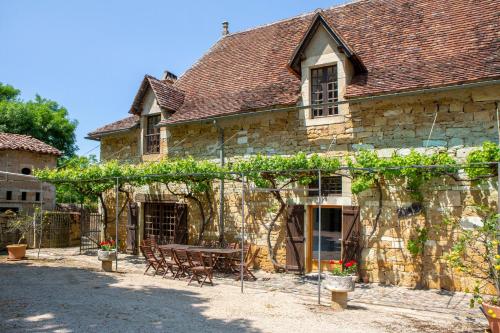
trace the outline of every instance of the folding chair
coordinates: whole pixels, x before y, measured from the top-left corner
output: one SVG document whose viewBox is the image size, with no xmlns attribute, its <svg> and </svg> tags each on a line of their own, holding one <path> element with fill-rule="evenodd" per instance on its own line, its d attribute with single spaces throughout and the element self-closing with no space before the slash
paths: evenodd
<svg viewBox="0 0 500 333">
<path fill-rule="evenodd" d="M 233 269 L 237 275 L 236 281 L 241 278 L 241 268 L 243 268 L 243 278 L 250 278 L 255 281 L 257 279 L 254 275 L 249 268 L 253 266 L 255 259 L 260 251 L 259 246 L 252 254 L 252 249 L 251 245 L 244 245 L 244 253 L 245 259 L 242 266 L 241 263 L 241 259 L 233 261 Z"/>
<path fill-rule="evenodd" d="M 160 247 L 158 248 L 160 256 L 160 257 L 163 262 L 165 268 L 165 272 L 162 277 L 165 277 L 169 271 L 171 272 L 174 278 L 180 269 L 173 257 L 171 249 L 167 249 Z"/>
<path fill-rule="evenodd" d="M 148 246 L 142 246 L 141 244 L 140 248 L 142 253 L 146 260 L 147 264 L 144 274 L 146 274 L 148 270 L 152 267 L 155 271 L 153 275 L 154 276 L 158 273 L 163 272 L 164 274 L 165 268 L 163 262 L 156 257 L 152 248 Z"/>
<path fill-rule="evenodd" d="M 194 278 L 202 288 L 207 279 L 210 284 L 213 285 L 212 276 L 213 278 L 213 265 L 212 258 L 211 254 L 204 255 L 203 252 L 193 251 L 188 252 L 188 257 L 190 265 L 189 269 L 192 274 L 188 284 L 189 285 Z M 202 279 L 202 281 L 199 280 Z"/>
<path fill-rule="evenodd" d="M 171 252 L 172 253 L 172 257 L 179 268 L 174 277 L 174 279 L 181 276 L 188 275 L 188 277 L 191 273 L 189 269 L 190 267 L 188 256 L 186 250 L 178 249 L 172 249 Z"/>
</svg>

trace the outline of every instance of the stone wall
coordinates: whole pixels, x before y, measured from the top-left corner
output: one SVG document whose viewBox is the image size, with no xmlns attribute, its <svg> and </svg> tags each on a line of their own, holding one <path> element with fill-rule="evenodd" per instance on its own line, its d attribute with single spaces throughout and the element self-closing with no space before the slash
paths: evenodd
<svg viewBox="0 0 500 333">
<path fill-rule="evenodd" d="M 139 147 L 140 129 L 134 129 L 127 132 L 104 136 L 101 139 L 100 160 L 107 160 L 116 159 L 118 160 L 130 162 L 137 162 L 141 161 Z"/>
<path fill-rule="evenodd" d="M 36 201 L 36 192 L 43 193 L 40 197 L 43 202 L 43 209 L 48 210 L 54 209 L 55 203 L 55 190 L 54 186 L 44 183 L 43 185 L 35 179 L 19 176 L 0 174 L 0 208 L 5 209 L 12 208 L 27 211 L 33 211 L 34 207 L 40 207 L 40 201 Z M 52 168 L 56 167 L 57 160 L 57 156 L 49 154 L 44 154 L 26 151 L 14 150 L 2 150 L 0 153 L 0 170 L 20 174 L 23 168 L 28 168 L 32 172 L 36 169 Z M 12 199 L 7 201 L 7 191 L 12 191 Z M 22 200 L 22 192 L 26 192 L 26 200 Z"/>
</svg>

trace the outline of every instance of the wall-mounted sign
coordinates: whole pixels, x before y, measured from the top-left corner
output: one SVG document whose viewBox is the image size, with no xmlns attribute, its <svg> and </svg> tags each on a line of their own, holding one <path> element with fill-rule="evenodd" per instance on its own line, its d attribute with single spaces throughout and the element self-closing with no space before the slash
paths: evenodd
<svg viewBox="0 0 500 333">
<path fill-rule="evenodd" d="M 397 208 L 398 218 L 404 218 L 414 216 L 420 213 L 421 213 L 423 208 L 421 203 L 412 203 L 409 207 Z"/>
</svg>

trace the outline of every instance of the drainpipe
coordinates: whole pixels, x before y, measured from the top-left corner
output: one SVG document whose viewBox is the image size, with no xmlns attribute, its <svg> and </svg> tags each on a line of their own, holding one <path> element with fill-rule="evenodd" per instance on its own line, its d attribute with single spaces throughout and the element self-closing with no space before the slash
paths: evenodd
<svg viewBox="0 0 500 333">
<path fill-rule="evenodd" d="M 219 203 L 219 243 L 225 243 L 224 236 L 224 181 L 223 177 L 220 181 L 219 192 L 220 196 Z M 224 141 L 224 128 L 220 127 L 216 120 L 214 120 L 213 123 L 216 128 L 217 128 L 219 141 L 218 144 L 219 149 L 220 167 L 224 167 L 225 162 Z"/>
</svg>

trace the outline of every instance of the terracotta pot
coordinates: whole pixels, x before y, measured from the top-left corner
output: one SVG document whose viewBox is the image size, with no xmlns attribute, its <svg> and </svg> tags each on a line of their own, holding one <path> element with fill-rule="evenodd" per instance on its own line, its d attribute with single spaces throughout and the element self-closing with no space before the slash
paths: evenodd
<svg viewBox="0 0 500 333">
<path fill-rule="evenodd" d="M 25 258 L 27 245 L 25 244 L 17 244 L 13 245 L 7 245 L 8 253 L 8 260 L 21 260 Z"/>
<path fill-rule="evenodd" d="M 489 323 L 490 328 L 492 333 L 500 333 L 500 307 L 483 302 L 482 305 L 484 314 L 486 317 Z"/>
</svg>

